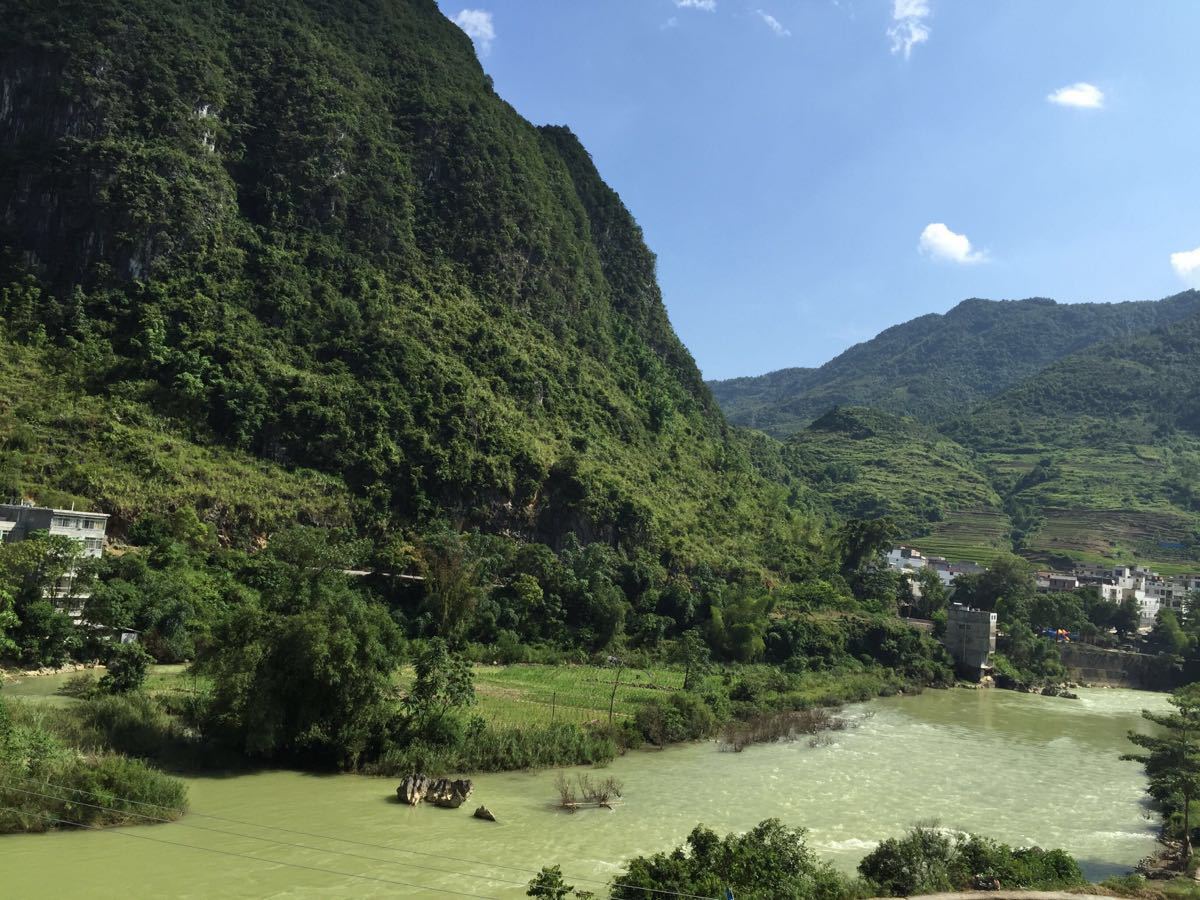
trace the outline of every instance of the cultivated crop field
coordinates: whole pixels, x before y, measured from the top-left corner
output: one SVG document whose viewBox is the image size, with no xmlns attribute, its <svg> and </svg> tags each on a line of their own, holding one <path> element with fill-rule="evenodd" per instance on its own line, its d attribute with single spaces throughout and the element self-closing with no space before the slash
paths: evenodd
<svg viewBox="0 0 1200 900">
<path fill-rule="evenodd" d="M 1165 574 L 1172 574 L 1195 571 L 1200 565 L 1186 547 L 1177 550 L 1173 545 L 1191 534 L 1190 522 L 1184 517 L 1165 510 L 1158 513 L 1122 510 L 1070 509 L 1044 509 L 1045 518 L 1041 528 L 1028 539 L 1029 553 L 1040 556 L 1067 556 L 1084 562 L 1112 565 L 1135 561 Z"/>
<path fill-rule="evenodd" d="M 943 521 L 933 523 L 929 535 L 914 537 L 907 541 L 927 555 L 941 555 L 952 561 L 972 561 L 986 565 L 999 553 L 1011 550 L 1009 539 L 1010 525 L 1008 518 L 1003 512 L 991 510 L 960 510 L 948 514 Z"/>
<path fill-rule="evenodd" d="M 684 674 L 682 670 L 660 669 L 647 670 L 597 666 L 516 664 L 512 665 L 478 665 L 474 667 L 476 702 L 473 712 L 496 724 L 508 725 L 543 724 L 558 721 L 581 723 L 607 720 L 611 699 L 614 718 L 632 716 L 644 700 L 663 697 L 682 688 Z M 405 667 L 398 679 L 401 687 L 406 688 L 413 676 L 412 668 Z"/>
</svg>

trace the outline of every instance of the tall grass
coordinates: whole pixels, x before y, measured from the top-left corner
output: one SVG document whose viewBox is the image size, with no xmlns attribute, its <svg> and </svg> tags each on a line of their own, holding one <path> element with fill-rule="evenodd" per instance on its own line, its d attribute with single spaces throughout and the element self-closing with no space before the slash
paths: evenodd
<svg viewBox="0 0 1200 900">
<path fill-rule="evenodd" d="M 44 831 L 59 827 L 120 825 L 148 821 L 147 816 L 170 820 L 181 816 L 187 807 L 186 785 L 140 762 L 106 748 L 102 731 L 71 710 L 20 703 L 0 708 L 0 800 L 0 833 Z"/>
<path fill-rule="evenodd" d="M 581 764 L 599 764 L 611 761 L 620 750 L 612 734 L 601 728 L 585 728 L 568 722 L 529 728 L 509 728 L 490 726 L 466 735 L 459 744 L 441 746 L 419 741 L 386 750 L 378 760 L 363 767 L 366 774 L 396 776 L 418 772 L 432 776 L 478 772 L 504 771 Z"/>
<path fill-rule="evenodd" d="M 844 730 L 847 726 L 846 720 L 835 716 L 822 707 L 800 710 L 761 714 L 748 720 L 727 723 L 722 729 L 719 741 L 720 749 L 739 753 L 746 747 L 756 743 L 766 743 L 784 740 L 793 740 L 803 735 L 816 735 L 823 732 Z"/>
</svg>

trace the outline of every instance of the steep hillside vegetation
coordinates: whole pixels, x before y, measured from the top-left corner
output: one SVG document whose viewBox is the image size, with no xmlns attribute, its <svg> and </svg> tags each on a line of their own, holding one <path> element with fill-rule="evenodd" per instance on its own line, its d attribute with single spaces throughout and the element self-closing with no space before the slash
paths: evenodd
<svg viewBox="0 0 1200 900">
<path fill-rule="evenodd" d="M 561 544 L 566 535 L 655 551 L 673 564 L 763 564 L 785 559 L 808 494 L 768 484 L 752 461 L 752 448 L 726 426 L 690 356 L 669 326 L 641 230 L 567 128 L 534 128 L 495 95 L 468 39 L 427 0 L 334 3 L 323 0 L 223 0 L 201 5 L 148 0 L 12 0 L 0 22 L 0 287 L 9 384 L 35 384 L 50 359 L 67 359 L 74 373 L 41 402 L 89 412 L 92 421 L 161 429 L 165 441 L 217 471 L 215 485 L 255 457 L 295 482 L 294 496 L 329 477 L 331 497 L 353 498 L 353 519 L 382 527 L 439 520 Z M 7 461 L 5 489 L 48 500 L 65 492 L 132 516 L 148 505 L 198 503 L 212 519 L 222 518 L 230 504 L 186 491 L 154 496 L 137 482 L 145 464 L 117 435 L 90 435 L 88 446 L 122 446 L 104 457 L 105 477 L 71 474 L 91 458 L 65 439 L 79 419 L 29 414 L 35 440 Z M 63 448 L 52 465 L 30 459 L 52 446 Z M 287 506 L 302 519 L 326 514 Z"/>
<path fill-rule="evenodd" d="M 1200 292 L 1190 291 L 1161 301 L 1108 304 L 1060 304 L 1044 299 L 1008 301 L 966 300 L 944 315 L 926 315 L 886 330 L 869 341 L 856 345 L 818 369 L 789 369 L 754 378 L 711 382 L 713 392 L 732 423 L 762 430 L 780 437 L 795 432 L 837 405 L 864 405 L 934 423 L 956 419 L 984 400 L 1033 375 L 1054 362 L 1104 340 L 1114 338 L 1127 339 L 1200 312 Z"/>
<path fill-rule="evenodd" d="M 979 407 L 970 417 L 945 427 L 952 437 L 976 450 L 985 460 L 999 489 L 1033 514 L 1025 544 L 1029 554 L 1041 557 L 1135 558 L 1192 568 L 1200 558 L 1200 315 L 1128 340 L 1110 341 L 1070 357 Z"/>
<path fill-rule="evenodd" d="M 787 441 L 785 457 L 795 471 L 829 499 L 836 511 L 847 517 L 872 519 L 885 516 L 893 520 L 907 537 L 916 537 L 960 510 L 1000 511 L 1003 503 L 967 451 L 932 428 L 868 408 L 844 407 L 831 411 Z"/>
<path fill-rule="evenodd" d="M 1001 550 L 1015 550 L 1043 563 L 1149 563 L 1164 571 L 1200 569 L 1200 318 L 1199 314 L 1146 333 L 1102 342 L 1062 360 L 937 428 L 866 407 L 836 407 L 785 441 L 784 475 L 764 468 L 771 479 L 811 485 L 843 516 L 868 518 L 887 516 L 899 526 L 902 537 L 925 551 L 984 562 Z M 1164 301 L 1169 309 L 1194 300 L 1195 293 Z M 771 440 L 762 434 L 757 441 L 768 448 Z"/>
</svg>

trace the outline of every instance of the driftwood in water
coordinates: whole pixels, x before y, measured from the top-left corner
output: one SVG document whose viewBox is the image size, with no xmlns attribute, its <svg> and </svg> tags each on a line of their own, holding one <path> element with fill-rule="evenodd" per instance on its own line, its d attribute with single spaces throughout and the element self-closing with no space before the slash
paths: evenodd
<svg viewBox="0 0 1200 900">
<path fill-rule="evenodd" d="M 613 803 L 622 797 L 622 783 L 612 777 L 594 780 L 585 773 L 580 773 L 573 779 L 561 772 L 556 776 L 555 785 L 559 795 L 559 807 L 573 811 L 588 806 L 612 809 Z"/>
</svg>

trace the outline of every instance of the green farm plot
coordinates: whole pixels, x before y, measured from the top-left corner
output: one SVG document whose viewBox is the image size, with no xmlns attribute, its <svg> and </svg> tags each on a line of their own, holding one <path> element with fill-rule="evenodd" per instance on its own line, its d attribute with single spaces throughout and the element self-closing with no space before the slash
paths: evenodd
<svg viewBox="0 0 1200 900">
<path fill-rule="evenodd" d="M 998 554 L 1012 549 L 1009 539 L 1011 525 L 1007 515 L 995 510 L 980 509 L 976 510 L 960 510 L 949 513 L 941 522 L 932 523 L 929 534 L 906 541 L 928 555 L 941 555 L 953 561 L 972 561 L 985 564 Z"/>
<path fill-rule="evenodd" d="M 475 713 L 498 725 L 546 724 L 555 721 L 582 723 L 607 719 L 611 699 L 614 717 L 631 717 L 646 700 L 664 697 L 683 688 L 682 670 L 658 669 L 650 670 L 609 667 L 518 664 L 503 666 L 478 665 L 474 667 L 476 694 Z M 412 669 L 405 668 L 398 677 L 401 688 L 406 687 L 412 677 Z"/>
</svg>

